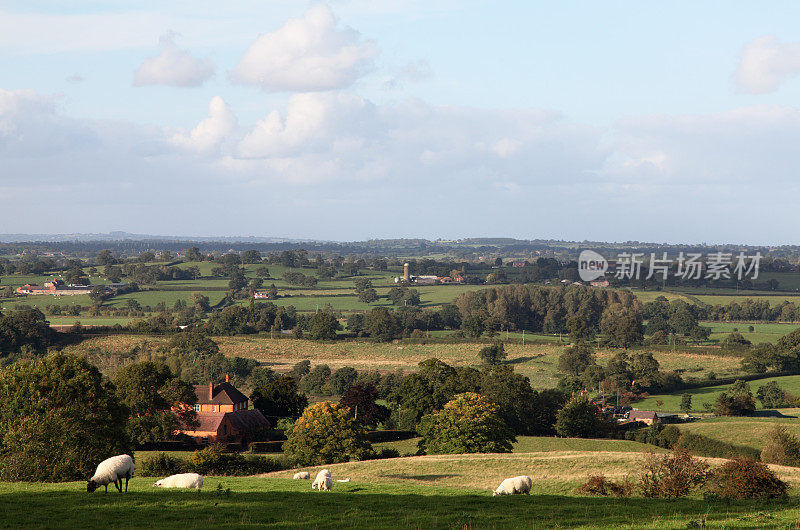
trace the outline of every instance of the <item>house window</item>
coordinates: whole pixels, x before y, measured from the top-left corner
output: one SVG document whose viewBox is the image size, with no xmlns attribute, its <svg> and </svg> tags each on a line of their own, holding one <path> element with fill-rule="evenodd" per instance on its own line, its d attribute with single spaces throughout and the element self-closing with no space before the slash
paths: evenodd
<svg viewBox="0 0 800 530">
<path fill-rule="evenodd" d="M 212 406 L 212 411 L 215 412 L 217 412 L 217 406 L 215 405 Z"/>
<path fill-rule="evenodd" d="M 193 410 L 196 412 L 200 412 L 201 408 L 201 405 L 197 404 L 193 405 Z"/>
</svg>

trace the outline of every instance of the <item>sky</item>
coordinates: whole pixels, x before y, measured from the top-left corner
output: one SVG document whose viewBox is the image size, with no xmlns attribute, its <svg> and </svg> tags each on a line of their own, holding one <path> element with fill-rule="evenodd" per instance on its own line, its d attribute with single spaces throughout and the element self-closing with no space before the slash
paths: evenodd
<svg viewBox="0 0 800 530">
<path fill-rule="evenodd" d="M 772 244 L 798 244 L 800 169 L 800 2 L 680 1 L 331 0 L 324 2 L 273 0 L 142 0 L 0 1 L 0 233 L 126 232 L 189 236 L 267 236 L 349 241 L 379 238 L 515 237 L 525 239 Z"/>
</svg>

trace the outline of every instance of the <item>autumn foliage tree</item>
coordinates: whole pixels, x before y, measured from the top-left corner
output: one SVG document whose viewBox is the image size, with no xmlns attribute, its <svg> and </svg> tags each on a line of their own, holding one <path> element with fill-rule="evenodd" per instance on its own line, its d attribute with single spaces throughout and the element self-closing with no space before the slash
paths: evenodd
<svg viewBox="0 0 800 530">
<path fill-rule="evenodd" d="M 349 407 L 329 402 L 320 402 L 307 407 L 301 416 L 287 433 L 287 440 L 284 444 L 284 452 L 296 465 L 303 466 L 323 465 L 363 459 L 373 453 L 371 445 L 367 439 L 363 426 L 354 419 Z"/>
<path fill-rule="evenodd" d="M 418 430 L 422 437 L 419 443 L 421 449 L 431 454 L 478 453 L 492 453 L 511 452 L 513 443 L 516 439 L 511 430 L 506 426 L 499 413 L 499 407 L 484 396 L 471 392 L 456 395 L 442 410 L 423 417 Z"/>
</svg>

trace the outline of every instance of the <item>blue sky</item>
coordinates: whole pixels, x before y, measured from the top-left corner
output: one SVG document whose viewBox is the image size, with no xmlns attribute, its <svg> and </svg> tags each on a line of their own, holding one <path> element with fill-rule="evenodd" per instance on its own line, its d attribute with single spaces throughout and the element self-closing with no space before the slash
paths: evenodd
<svg viewBox="0 0 800 530">
<path fill-rule="evenodd" d="M 794 147 L 800 139 L 800 35 L 798 2 L 632 2 L 333 0 L 327 3 L 269 0 L 168 2 L 74 1 L 60 7 L 48 2 L 0 2 L 0 201 L 0 232 L 95 232 L 115 230 L 180 235 L 265 235 L 348 240 L 383 237 L 509 236 L 527 238 L 766 243 L 797 243 L 798 164 Z M 32 203 L 19 198 L 31 194 L 51 194 L 57 200 Z"/>
</svg>

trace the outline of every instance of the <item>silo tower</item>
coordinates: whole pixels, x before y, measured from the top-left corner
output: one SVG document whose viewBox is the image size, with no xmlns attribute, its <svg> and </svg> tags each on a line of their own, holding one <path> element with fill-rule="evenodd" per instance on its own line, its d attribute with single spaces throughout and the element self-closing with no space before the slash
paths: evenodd
<svg viewBox="0 0 800 530">
<path fill-rule="evenodd" d="M 404 263 L 403 270 L 403 278 L 405 282 L 410 282 L 410 267 L 409 263 Z"/>
</svg>

